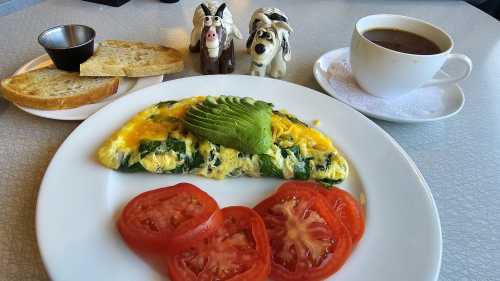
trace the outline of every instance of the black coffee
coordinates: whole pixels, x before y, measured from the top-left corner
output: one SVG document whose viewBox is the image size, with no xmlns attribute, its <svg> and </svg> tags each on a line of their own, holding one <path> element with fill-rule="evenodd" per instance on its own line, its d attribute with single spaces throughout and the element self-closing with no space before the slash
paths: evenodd
<svg viewBox="0 0 500 281">
<path fill-rule="evenodd" d="M 379 28 L 381 29 L 372 29 L 363 33 L 363 36 L 372 42 L 383 47 L 400 52 L 411 54 L 428 55 L 437 54 L 441 52 L 440 48 L 435 43 L 428 39 L 419 35 L 409 32 L 401 30 Z"/>
</svg>

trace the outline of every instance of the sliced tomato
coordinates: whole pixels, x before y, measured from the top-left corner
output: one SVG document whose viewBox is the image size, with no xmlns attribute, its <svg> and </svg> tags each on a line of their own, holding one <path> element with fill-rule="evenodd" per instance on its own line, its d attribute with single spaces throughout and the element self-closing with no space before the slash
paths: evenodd
<svg viewBox="0 0 500 281">
<path fill-rule="evenodd" d="M 258 214 L 253 210 L 246 207 L 226 207 L 220 211 L 224 218 L 223 226 L 218 229 L 214 234 L 207 238 L 193 240 L 189 247 L 174 256 L 169 256 L 167 264 L 169 275 L 172 281 L 181 280 L 185 281 L 196 280 L 207 280 L 256 281 L 267 279 L 270 269 L 271 252 L 264 223 Z"/>
<path fill-rule="evenodd" d="M 185 245 L 190 243 L 192 239 L 206 237 L 215 231 L 222 223 L 222 215 L 218 212 L 219 208 L 216 201 L 205 192 L 193 185 L 186 183 L 180 183 L 173 186 L 161 188 L 145 192 L 132 199 L 124 208 L 117 222 L 118 229 L 124 240 L 131 249 L 156 267 L 164 263 L 165 255 L 175 253 Z"/>
<path fill-rule="evenodd" d="M 308 191 L 312 192 L 317 193 L 322 189 L 325 189 L 325 187 L 319 183 L 310 181 L 293 180 L 289 180 L 281 184 L 278 188 L 277 192 L 287 190 L 295 190 Z"/>
<path fill-rule="evenodd" d="M 324 195 L 327 199 L 330 206 L 335 212 L 342 222 L 346 227 L 351 235 L 352 241 L 355 245 L 361 238 L 364 232 L 365 226 L 364 217 L 364 213 L 362 208 L 358 202 L 347 192 L 338 188 L 334 187 L 328 190 L 324 188 L 320 189 L 320 193 Z"/>
<path fill-rule="evenodd" d="M 321 184 L 315 182 L 305 181 L 287 181 L 279 187 L 279 190 L 298 189 L 308 189 L 312 191 L 317 191 L 326 197 L 329 206 L 333 209 L 335 214 L 339 217 L 342 222 L 347 228 L 351 236 L 353 244 L 356 244 L 361 238 L 364 232 L 365 226 L 363 209 L 359 203 L 347 192 L 336 187 L 329 189 L 324 188 Z"/>
<path fill-rule="evenodd" d="M 322 194 L 308 190 L 288 189 L 279 191 L 257 205 L 255 209 L 261 216 L 265 222 L 272 250 L 271 277 L 275 280 L 299 280 L 303 281 L 314 280 L 322 280 L 335 272 L 344 264 L 351 252 L 352 246 L 350 236 L 346 228 L 328 206 Z"/>
</svg>

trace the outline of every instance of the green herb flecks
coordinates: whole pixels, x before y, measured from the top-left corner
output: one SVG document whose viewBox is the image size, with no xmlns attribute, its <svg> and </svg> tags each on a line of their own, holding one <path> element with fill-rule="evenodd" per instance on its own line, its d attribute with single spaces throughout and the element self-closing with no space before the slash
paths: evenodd
<svg viewBox="0 0 500 281">
<path fill-rule="evenodd" d="M 171 100 L 166 100 L 168 101 L 163 101 L 156 104 L 157 107 L 162 108 L 160 107 L 170 106 L 178 102 L 179 101 Z"/>
<path fill-rule="evenodd" d="M 331 164 L 331 157 L 334 155 L 330 153 L 331 154 L 327 154 L 323 163 L 321 164 L 317 164 L 316 166 L 316 170 L 321 171 L 327 171 Z"/>
<path fill-rule="evenodd" d="M 143 158 L 148 154 L 152 152 L 156 151 L 157 148 L 162 145 L 162 143 L 164 142 L 160 141 L 142 140 L 139 145 L 139 146 L 138 150 L 141 158 Z"/>
<path fill-rule="evenodd" d="M 260 174 L 263 176 L 276 177 L 283 178 L 283 174 L 282 170 L 277 167 L 276 166 L 272 161 L 272 157 L 266 154 L 261 154 L 259 155 L 260 169 Z"/>
<path fill-rule="evenodd" d="M 325 179 L 321 179 L 318 181 L 328 188 L 332 187 L 334 185 L 342 182 L 342 179 L 337 180 L 333 179 L 323 178 Z"/>
<path fill-rule="evenodd" d="M 159 114 L 154 114 L 150 116 L 149 115 L 149 119 L 157 123 L 178 123 L 182 121 L 178 118 L 170 116 L 166 116 Z"/>
<path fill-rule="evenodd" d="M 171 150 L 178 153 L 186 153 L 186 146 L 184 141 L 178 140 L 173 138 L 169 138 L 165 141 L 145 140 L 140 141 L 139 149 L 140 157 L 143 158 L 150 153 L 160 153 L 158 154 L 166 153 Z"/>
<path fill-rule="evenodd" d="M 301 180 L 305 180 L 309 179 L 311 167 L 310 166 L 310 162 L 312 158 L 306 158 L 305 160 L 297 162 L 294 166 L 294 178 L 297 179 Z"/>
<path fill-rule="evenodd" d="M 135 172 L 140 172 L 145 171 L 144 167 L 138 162 L 134 163 L 133 165 L 129 166 L 130 154 L 129 154 L 122 160 L 118 169 L 119 171 L 124 172 L 132 173 Z"/>
<path fill-rule="evenodd" d="M 199 168 L 205 161 L 203 155 L 198 151 L 196 151 L 191 159 L 190 157 L 188 161 L 188 166 L 190 170 L 192 169 Z"/>
</svg>

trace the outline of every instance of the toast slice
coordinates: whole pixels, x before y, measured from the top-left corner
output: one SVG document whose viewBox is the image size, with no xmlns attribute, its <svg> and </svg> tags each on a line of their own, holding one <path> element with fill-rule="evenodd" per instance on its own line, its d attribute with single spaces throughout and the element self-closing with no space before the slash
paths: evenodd
<svg viewBox="0 0 500 281">
<path fill-rule="evenodd" d="M 183 65 L 182 54 L 177 50 L 159 45 L 115 40 L 107 40 L 101 42 L 94 55 L 80 66 L 80 76 L 116 76 L 139 77 L 152 76 L 175 73 L 182 71 Z"/>
<path fill-rule="evenodd" d="M 74 108 L 79 106 L 96 102 L 115 93 L 117 91 L 119 83 L 119 78 L 113 77 L 81 77 L 78 72 L 69 72 L 57 69 L 53 67 L 46 67 L 21 74 L 2 80 L 0 84 L 0 91 L 6 99 L 19 105 L 32 108 L 51 110 Z"/>
</svg>

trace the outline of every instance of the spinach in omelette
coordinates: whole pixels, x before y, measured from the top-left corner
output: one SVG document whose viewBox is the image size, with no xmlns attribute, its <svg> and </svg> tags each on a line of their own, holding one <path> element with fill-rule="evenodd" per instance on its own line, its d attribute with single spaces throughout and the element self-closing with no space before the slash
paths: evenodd
<svg viewBox="0 0 500 281">
<path fill-rule="evenodd" d="M 272 104 L 247 98 L 220 96 L 218 97 L 194 97 L 176 101 L 161 102 L 146 109 L 136 115 L 110 137 L 98 150 L 98 159 L 106 167 L 124 172 L 132 172 L 143 171 L 168 174 L 179 173 L 189 173 L 216 179 L 239 176 L 262 177 L 276 177 L 288 179 L 314 180 L 329 186 L 343 181 L 348 176 L 348 163 L 338 152 L 328 137 L 286 112 L 272 110 Z"/>
</svg>

